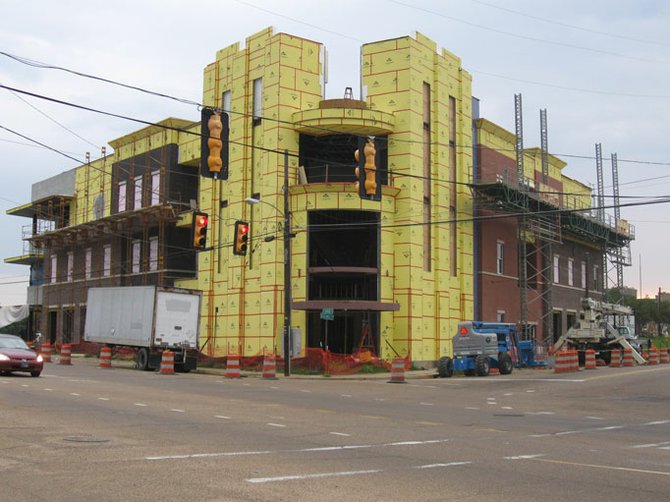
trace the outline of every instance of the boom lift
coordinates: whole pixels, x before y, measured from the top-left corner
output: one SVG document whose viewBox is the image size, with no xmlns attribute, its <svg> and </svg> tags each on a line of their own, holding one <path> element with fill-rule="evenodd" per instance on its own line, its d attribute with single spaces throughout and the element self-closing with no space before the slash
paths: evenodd
<svg viewBox="0 0 670 502">
<path fill-rule="evenodd" d="M 607 320 L 607 316 L 629 316 L 633 314 L 632 309 L 628 306 L 603 302 L 590 298 L 581 298 L 582 311 L 576 325 L 569 328 L 567 332 L 561 336 L 554 345 L 554 353 L 560 350 L 568 343 L 579 350 L 594 349 L 599 357 L 609 364 L 611 357 L 611 348 L 632 349 L 634 359 L 640 364 L 646 364 L 645 360 L 622 332 L 613 327 Z"/>
</svg>

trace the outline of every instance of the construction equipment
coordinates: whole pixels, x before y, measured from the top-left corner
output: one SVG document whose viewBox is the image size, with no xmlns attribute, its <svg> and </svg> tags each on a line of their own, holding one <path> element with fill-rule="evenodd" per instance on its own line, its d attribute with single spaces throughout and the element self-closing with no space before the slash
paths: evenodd
<svg viewBox="0 0 670 502">
<path fill-rule="evenodd" d="M 646 364 L 645 359 L 638 353 L 637 346 L 630 343 L 630 330 L 619 330 L 607 321 L 609 316 L 630 316 L 634 313 L 631 308 L 627 306 L 599 301 L 592 298 L 581 298 L 582 311 L 575 326 L 571 326 L 566 333 L 562 335 L 554 345 L 554 352 L 558 351 L 568 344 L 580 351 L 591 349 L 596 350 L 596 356 L 609 364 L 611 357 L 611 350 L 614 348 L 631 349 L 635 360 L 640 364 Z"/>
<path fill-rule="evenodd" d="M 468 376 L 487 376 L 492 368 L 497 368 L 502 375 L 511 374 L 515 365 L 519 367 L 541 365 L 534 358 L 534 342 L 530 340 L 519 341 L 517 337 L 517 326 L 512 323 L 498 323 L 475 321 L 470 321 L 458 324 L 458 333 L 453 339 L 453 358 L 446 356 L 441 358 L 438 363 L 438 376 L 443 377 L 451 377 L 454 371 L 462 371 Z"/>
</svg>

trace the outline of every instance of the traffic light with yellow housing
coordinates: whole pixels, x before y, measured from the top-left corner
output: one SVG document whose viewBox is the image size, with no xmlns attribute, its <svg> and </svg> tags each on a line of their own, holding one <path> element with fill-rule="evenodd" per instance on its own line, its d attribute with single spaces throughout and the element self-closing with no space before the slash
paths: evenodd
<svg viewBox="0 0 670 502">
<path fill-rule="evenodd" d="M 229 132 L 229 119 L 227 113 L 209 108 L 203 108 L 201 114 L 201 176 L 224 180 L 228 180 Z"/>
<path fill-rule="evenodd" d="M 377 150 L 375 146 L 374 138 L 369 137 L 365 138 L 358 138 L 358 149 L 354 152 L 354 156 L 357 163 L 355 173 L 358 180 L 359 197 L 366 200 L 381 201 L 381 185 L 379 175 Z"/>
<path fill-rule="evenodd" d="M 192 233 L 192 243 L 193 247 L 198 249 L 202 249 L 206 247 L 206 242 L 208 223 L 208 216 L 206 213 L 198 212 L 193 212 Z"/>
<path fill-rule="evenodd" d="M 235 227 L 233 247 L 233 254 L 243 256 L 247 254 L 248 243 L 249 225 L 247 222 L 237 220 L 235 223 Z"/>
</svg>

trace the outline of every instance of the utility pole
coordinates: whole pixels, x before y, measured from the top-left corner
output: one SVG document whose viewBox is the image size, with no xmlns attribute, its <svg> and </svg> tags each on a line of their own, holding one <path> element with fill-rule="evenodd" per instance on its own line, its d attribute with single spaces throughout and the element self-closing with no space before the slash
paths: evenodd
<svg viewBox="0 0 670 502">
<path fill-rule="evenodd" d="M 290 362 L 292 342 L 291 337 L 291 306 L 292 300 L 291 277 L 291 221 L 289 203 L 289 189 L 288 168 L 289 158 L 287 149 L 284 153 L 284 226 L 283 232 L 284 248 L 284 337 L 283 341 L 284 353 L 284 376 L 290 376 Z"/>
</svg>

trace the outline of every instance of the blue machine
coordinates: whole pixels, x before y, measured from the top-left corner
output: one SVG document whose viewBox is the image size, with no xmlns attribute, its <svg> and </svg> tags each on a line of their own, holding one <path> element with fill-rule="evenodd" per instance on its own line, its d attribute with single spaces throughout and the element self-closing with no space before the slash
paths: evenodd
<svg viewBox="0 0 670 502">
<path fill-rule="evenodd" d="M 446 356 L 441 358 L 438 363 L 438 376 L 443 377 L 449 377 L 453 375 L 453 371 L 462 371 L 467 375 L 487 376 L 492 368 L 497 368 L 502 375 L 510 374 L 514 367 L 530 367 L 539 365 L 535 360 L 535 343 L 531 340 L 518 341 L 517 328 L 514 323 L 497 323 L 477 321 L 459 323 L 457 334 L 453 337 L 453 359 Z"/>
</svg>

